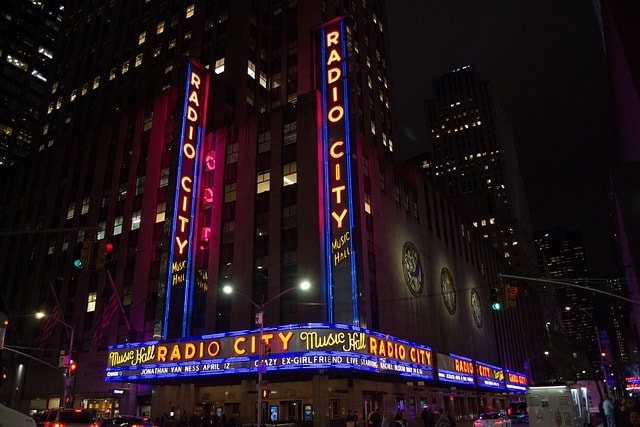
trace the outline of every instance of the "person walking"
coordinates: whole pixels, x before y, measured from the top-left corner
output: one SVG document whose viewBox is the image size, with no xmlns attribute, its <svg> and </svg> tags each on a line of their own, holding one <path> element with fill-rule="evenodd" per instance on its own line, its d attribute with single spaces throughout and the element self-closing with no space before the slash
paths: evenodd
<svg viewBox="0 0 640 427">
<path fill-rule="evenodd" d="M 610 396 L 607 396 L 603 402 L 603 410 L 606 422 L 606 427 L 615 427 L 614 412 L 615 409 L 613 404 L 610 398 Z"/>
</svg>

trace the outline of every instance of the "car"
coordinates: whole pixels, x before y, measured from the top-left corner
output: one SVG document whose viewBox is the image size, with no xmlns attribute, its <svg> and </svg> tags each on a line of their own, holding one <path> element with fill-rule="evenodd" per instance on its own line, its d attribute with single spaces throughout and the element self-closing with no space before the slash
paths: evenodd
<svg viewBox="0 0 640 427">
<path fill-rule="evenodd" d="M 71 409 L 51 408 L 53 409 L 48 409 L 36 416 L 36 423 L 37 427 L 99 427 L 99 424 L 95 421 L 93 412 L 80 409 Z"/>
<path fill-rule="evenodd" d="M 507 417 L 499 412 L 487 412 L 480 415 L 479 418 L 474 421 L 473 426 L 476 427 L 512 427 L 512 422 Z"/>
<path fill-rule="evenodd" d="M 0 426 L 5 427 L 36 427 L 36 422 L 29 416 L 0 404 Z"/>
<path fill-rule="evenodd" d="M 120 415 L 111 420 L 108 425 L 110 427 L 156 427 L 155 425 L 148 417 L 136 416 Z"/>
</svg>

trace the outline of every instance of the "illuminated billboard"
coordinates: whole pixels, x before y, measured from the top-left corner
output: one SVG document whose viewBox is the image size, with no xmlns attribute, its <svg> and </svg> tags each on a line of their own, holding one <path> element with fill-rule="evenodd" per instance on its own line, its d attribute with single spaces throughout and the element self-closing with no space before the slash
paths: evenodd
<svg viewBox="0 0 640 427">
<path fill-rule="evenodd" d="M 354 206 L 352 182 L 352 148 L 349 111 L 349 91 L 347 57 L 347 33 L 344 19 L 338 18 L 323 25 L 319 32 L 319 46 L 317 58 L 317 72 L 318 98 L 317 102 L 318 122 L 318 141 L 321 163 L 320 167 L 322 207 L 321 226 L 326 278 L 324 291 L 326 300 L 330 302 L 327 315 L 330 322 L 359 325 L 356 268 L 356 260 L 354 250 Z"/>
<path fill-rule="evenodd" d="M 506 374 L 505 378 L 506 382 L 506 386 L 507 390 L 516 391 L 523 391 L 523 392 L 527 390 L 527 378 L 524 374 L 508 370 L 505 370 Z"/>
<path fill-rule="evenodd" d="M 474 375 L 474 364 L 471 359 L 461 356 L 453 354 L 447 354 L 437 353 L 437 362 L 438 380 L 449 383 L 473 385 L 475 384 Z"/>
<path fill-rule="evenodd" d="M 197 200 L 200 154 L 206 118 L 209 83 L 209 72 L 195 61 L 189 60 L 187 67 L 182 116 L 175 195 L 174 201 L 166 287 L 165 313 L 162 338 L 184 336 L 188 334 L 193 299 L 194 275 L 192 259 L 194 255 Z"/>
<path fill-rule="evenodd" d="M 480 387 L 494 388 L 504 390 L 506 385 L 505 380 L 505 374 L 502 368 L 478 361 L 475 362 L 477 385 Z"/>
<path fill-rule="evenodd" d="M 349 325 L 317 324 L 290 325 L 263 329 L 262 340 L 271 347 L 272 353 L 265 360 L 267 370 L 332 369 L 346 369 L 398 375 L 403 377 L 426 380 L 434 379 L 432 351 L 429 347 Z M 154 341 L 121 345 L 109 347 L 105 381 L 140 381 L 178 377 L 183 378 L 203 376 L 257 372 L 259 361 L 260 330 L 244 330 L 235 332 L 206 335 L 192 338 L 169 341 Z"/>
</svg>

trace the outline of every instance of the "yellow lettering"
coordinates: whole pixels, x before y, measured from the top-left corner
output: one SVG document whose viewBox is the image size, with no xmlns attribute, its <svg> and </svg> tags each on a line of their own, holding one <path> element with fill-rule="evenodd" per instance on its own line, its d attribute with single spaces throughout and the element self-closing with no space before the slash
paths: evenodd
<svg viewBox="0 0 640 427">
<path fill-rule="evenodd" d="M 326 34 L 326 41 L 327 47 L 339 44 L 340 36 L 340 32 L 338 31 L 333 31 Z"/>
</svg>

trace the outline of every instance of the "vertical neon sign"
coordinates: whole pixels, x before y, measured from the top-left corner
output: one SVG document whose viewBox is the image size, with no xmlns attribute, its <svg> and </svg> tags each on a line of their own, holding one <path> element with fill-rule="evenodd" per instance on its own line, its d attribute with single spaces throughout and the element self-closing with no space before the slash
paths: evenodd
<svg viewBox="0 0 640 427">
<path fill-rule="evenodd" d="M 346 27 L 343 18 L 339 18 L 324 25 L 320 30 L 320 49 L 319 70 L 320 95 L 318 102 L 319 143 L 323 162 L 321 173 L 323 185 L 324 233 L 323 239 L 325 263 L 325 295 L 328 303 L 328 322 L 346 323 L 359 326 L 356 271 L 356 262 L 353 244 L 353 192 L 351 180 L 351 145 L 348 96 Z"/>
<path fill-rule="evenodd" d="M 191 59 L 187 66 L 186 81 L 184 97 L 177 175 L 172 223 L 171 244 L 169 255 L 163 334 L 163 338 L 187 336 L 190 328 L 190 315 L 193 302 L 194 270 L 192 261 L 196 239 L 194 235 L 196 214 L 200 153 L 200 149 L 205 125 L 209 84 L 209 75 L 206 69 Z"/>
</svg>

